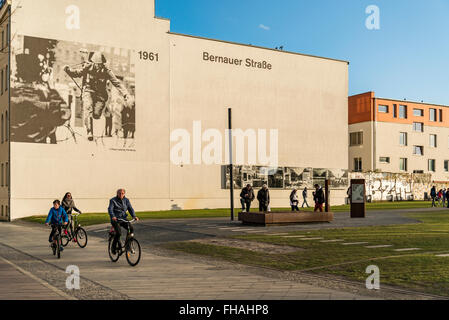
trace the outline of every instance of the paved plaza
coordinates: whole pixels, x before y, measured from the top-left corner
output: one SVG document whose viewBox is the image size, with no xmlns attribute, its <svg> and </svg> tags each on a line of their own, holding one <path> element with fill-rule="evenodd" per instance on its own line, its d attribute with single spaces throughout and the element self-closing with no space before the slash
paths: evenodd
<svg viewBox="0 0 449 320">
<path fill-rule="evenodd" d="M 375 292 L 369 291 L 360 284 L 349 284 L 334 280 L 334 285 L 330 289 L 328 280 L 306 274 L 292 277 L 285 273 L 238 265 L 225 262 L 216 262 L 209 259 L 160 249 L 157 245 L 165 242 L 220 238 L 241 234 L 287 234 L 293 231 L 321 228 L 342 227 L 353 225 L 381 225 L 418 222 L 395 214 L 382 212 L 376 214 L 370 213 L 366 219 L 351 220 L 346 213 L 337 213 L 334 223 L 265 227 L 245 226 L 237 221 L 232 222 L 226 218 L 198 219 L 152 220 L 143 221 L 135 225 L 136 236 L 141 243 L 143 251 L 141 263 L 135 268 L 130 267 L 123 256 L 117 263 L 110 262 L 107 251 L 107 235 L 108 225 L 88 226 L 89 242 L 84 250 L 70 243 L 58 261 L 52 254 L 48 244 L 49 229 L 43 226 L 24 222 L 0 223 L 0 295 L 0 299 L 107 299 L 198 300 L 202 299 L 243 300 L 247 299 L 288 300 L 314 300 L 383 299 L 388 298 L 411 299 L 428 299 L 433 297 L 422 295 L 389 291 Z M 68 265 L 75 265 L 80 268 L 81 282 L 80 290 L 67 291 L 65 284 L 68 275 L 65 271 Z M 319 239 L 311 241 L 324 241 Z"/>
</svg>

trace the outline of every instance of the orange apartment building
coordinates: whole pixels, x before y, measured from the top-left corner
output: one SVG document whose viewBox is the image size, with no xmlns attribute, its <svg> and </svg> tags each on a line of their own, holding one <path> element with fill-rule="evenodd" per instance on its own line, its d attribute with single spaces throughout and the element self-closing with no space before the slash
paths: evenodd
<svg viewBox="0 0 449 320">
<path fill-rule="evenodd" d="M 433 181 L 449 181 L 449 111 L 448 106 L 380 98 L 376 97 L 373 91 L 349 97 L 348 102 L 349 146 L 349 170 L 359 172 L 371 171 L 413 173 L 431 173 Z"/>
</svg>

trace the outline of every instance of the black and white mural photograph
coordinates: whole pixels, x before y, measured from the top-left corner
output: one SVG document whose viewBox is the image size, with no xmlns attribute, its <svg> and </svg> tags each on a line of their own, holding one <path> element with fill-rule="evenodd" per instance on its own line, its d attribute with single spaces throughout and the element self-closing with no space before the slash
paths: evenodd
<svg viewBox="0 0 449 320">
<path fill-rule="evenodd" d="M 299 167 L 280 167 L 274 168 L 259 166 L 234 166 L 234 184 L 236 188 L 241 188 L 249 184 L 256 188 L 261 188 L 265 183 L 269 188 L 276 189 L 301 189 L 305 187 L 313 188 L 314 184 L 318 184 L 324 187 L 325 180 L 329 179 L 331 188 L 336 189 L 346 189 L 349 184 L 348 170 L 342 169 L 326 169 Z M 230 189 L 230 171 L 229 166 L 222 166 L 222 189 Z"/>
<path fill-rule="evenodd" d="M 136 125 L 135 120 L 135 77 L 132 50 L 95 45 L 17 35 L 12 41 L 15 43 L 11 56 L 11 139 L 15 142 L 49 144 L 61 144 L 65 143 L 82 145 L 89 144 L 114 150 L 134 150 Z"/>
</svg>

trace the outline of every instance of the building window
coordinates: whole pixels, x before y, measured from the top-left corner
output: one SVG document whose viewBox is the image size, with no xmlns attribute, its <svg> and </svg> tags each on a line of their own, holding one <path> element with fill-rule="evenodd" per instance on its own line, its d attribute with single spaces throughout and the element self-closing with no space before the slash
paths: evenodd
<svg viewBox="0 0 449 320">
<path fill-rule="evenodd" d="M 407 159 L 405 158 L 400 158 L 400 160 L 399 167 L 400 171 L 407 171 Z"/>
<path fill-rule="evenodd" d="M 9 122 L 8 113 L 6 110 L 5 117 L 5 141 L 8 141 L 9 137 Z"/>
<path fill-rule="evenodd" d="M 401 132 L 400 133 L 400 142 L 399 142 L 401 146 L 407 146 L 407 133 Z"/>
<path fill-rule="evenodd" d="M 10 163 L 6 162 L 5 173 L 5 186 L 8 187 L 9 185 L 9 164 Z"/>
<path fill-rule="evenodd" d="M 5 186 L 4 185 L 4 166 L 2 162 L 1 167 L 1 187 Z"/>
<path fill-rule="evenodd" d="M 414 146 L 414 149 L 413 154 L 416 155 L 422 156 L 424 155 L 423 152 L 423 146 Z"/>
<path fill-rule="evenodd" d="M 429 120 L 434 122 L 437 121 L 436 118 L 436 109 L 429 109 Z"/>
<path fill-rule="evenodd" d="M 441 108 L 439 111 L 439 121 L 442 122 L 443 122 L 443 111 Z"/>
<path fill-rule="evenodd" d="M 396 118 L 397 118 L 397 106 L 395 103 L 393 106 L 393 117 Z"/>
<path fill-rule="evenodd" d="M 449 171 L 449 160 L 445 160 L 444 163 L 444 171 L 447 172 Z"/>
<path fill-rule="evenodd" d="M 413 111 L 414 116 L 419 117 L 423 117 L 424 115 L 424 110 L 422 109 L 414 109 L 414 113 Z"/>
<path fill-rule="evenodd" d="M 436 149 L 437 145 L 437 135 L 431 134 L 430 137 L 430 147 L 435 147 Z"/>
<path fill-rule="evenodd" d="M 378 108 L 379 113 L 388 113 L 389 111 L 389 110 L 388 106 L 384 105 L 379 105 Z"/>
<path fill-rule="evenodd" d="M 4 139 L 4 117 L 2 113 L 1 118 L 1 142 L 3 145 Z"/>
<path fill-rule="evenodd" d="M 363 144 L 363 132 L 356 132 L 354 133 L 350 133 L 350 146 L 358 146 Z"/>
<path fill-rule="evenodd" d="M 8 65 L 6 65 L 5 78 L 5 93 L 8 89 L 8 84 L 9 74 L 9 70 Z"/>
<path fill-rule="evenodd" d="M 362 158 L 354 158 L 354 171 L 357 172 L 362 172 Z"/>
<path fill-rule="evenodd" d="M 436 171 L 435 166 L 435 159 L 429 159 L 428 162 L 428 171 L 433 172 L 435 172 Z"/>
<path fill-rule="evenodd" d="M 407 106 L 403 105 L 399 105 L 399 118 L 402 119 L 407 119 Z"/>
<path fill-rule="evenodd" d="M 425 172 L 422 170 L 414 170 L 413 173 L 418 174 L 422 174 Z"/>
<path fill-rule="evenodd" d="M 413 131 L 418 132 L 424 132 L 424 125 L 423 123 L 419 123 L 415 122 L 414 124 L 413 122 Z"/>
<path fill-rule="evenodd" d="M 380 163 L 390 163 L 390 157 L 380 157 L 379 160 Z"/>
</svg>

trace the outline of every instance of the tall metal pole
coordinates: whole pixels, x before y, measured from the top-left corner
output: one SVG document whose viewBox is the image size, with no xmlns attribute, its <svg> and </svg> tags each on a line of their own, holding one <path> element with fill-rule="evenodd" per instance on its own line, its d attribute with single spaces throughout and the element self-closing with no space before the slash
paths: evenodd
<svg viewBox="0 0 449 320">
<path fill-rule="evenodd" d="M 228 107 L 228 114 L 229 134 L 229 160 L 230 166 L 229 164 L 230 174 L 230 195 L 231 215 L 231 221 L 234 221 L 234 190 L 233 163 L 233 155 L 232 134 L 232 109 Z"/>
</svg>

